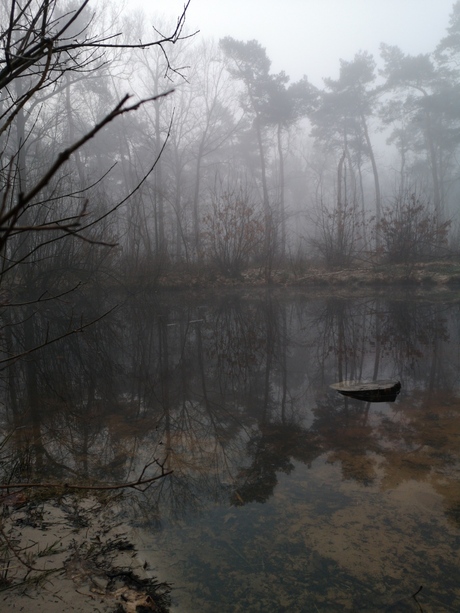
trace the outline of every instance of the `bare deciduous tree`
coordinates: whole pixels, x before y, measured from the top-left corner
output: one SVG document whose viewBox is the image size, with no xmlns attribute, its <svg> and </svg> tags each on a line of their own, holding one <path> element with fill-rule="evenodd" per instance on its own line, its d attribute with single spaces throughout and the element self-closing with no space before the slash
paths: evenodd
<svg viewBox="0 0 460 613">
<path fill-rule="evenodd" d="M 129 96 L 125 96 L 84 134 L 59 152 L 48 168 L 31 175 L 27 166 L 26 151 L 29 140 L 33 138 L 33 124 L 38 121 L 41 105 L 58 92 L 69 88 L 69 84 L 94 71 L 110 60 L 108 53 L 111 49 L 160 47 L 167 59 L 167 44 L 174 44 L 183 38 L 183 30 L 188 2 L 178 20 L 174 31 L 167 36 L 158 35 L 155 40 L 134 44 L 121 42 L 119 34 L 92 34 L 93 14 L 89 12 L 88 0 L 76 3 L 69 3 L 65 9 L 55 0 L 11 0 L 0 8 L 5 26 L 0 32 L 0 39 L 3 51 L 0 61 L 0 137 L 2 141 L 2 154 L 0 166 L 0 249 L 4 255 L 8 239 L 19 233 L 57 231 L 61 234 L 80 234 L 82 222 L 87 213 L 87 203 L 80 204 L 64 217 L 49 215 L 50 199 L 45 196 L 45 191 L 53 193 L 53 181 L 58 180 L 65 164 L 89 141 L 117 117 L 136 110 L 149 101 L 156 100 L 170 92 L 162 92 L 149 98 L 132 102 Z M 46 208 L 46 222 L 26 213 L 33 207 Z M 21 252 L 21 258 L 27 257 L 27 248 Z M 67 197 L 75 199 L 75 194 L 69 193 Z M 173 69 L 167 60 L 167 69 Z"/>
</svg>

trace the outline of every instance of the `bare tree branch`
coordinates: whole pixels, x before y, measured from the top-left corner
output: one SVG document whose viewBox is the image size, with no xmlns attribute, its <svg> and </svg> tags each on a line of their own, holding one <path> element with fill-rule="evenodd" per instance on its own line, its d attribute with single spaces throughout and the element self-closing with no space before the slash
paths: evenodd
<svg viewBox="0 0 460 613">
<path fill-rule="evenodd" d="M 63 339 L 75 334 L 81 333 L 87 328 L 102 320 L 104 318 L 117 309 L 117 305 L 103 314 L 87 323 L 67 331 L 67 332 L 51 339 L 46 338 L 44 342 L 26 351 L 0 360 L 0 364 L 5 364 L 7 366 L 14 361 L 27 356 L 45 347 L 55 343 Z"/>
<path fill-rule="evenodd" d="M 118 103 L 113 110 L 109 113 L 88 132 L 83 137 L 59 154 L 55 162 L 51 167 L 41 178 L 35 186 L 26 194 L 20 193 L 17 204 L 8 211 L 4 212 L 0 220 L 0 231 L 11 233 L 12 230 L 4 227 L 7 222 L 12 219 L 17 219 L 19 214 L 48 184 L 60 168 L 70 157 L 74 152 L 78 150 L 117 117 L 137 110 L 146 103 L 155 101 L 171 94 L 175 90 L 171 89 L 170 90 L 149 98 L 141 100 L 129 106 L 125 106 L 127 102 L 132 96 L 126 94 Z M 4 241 L 3 236 L 0 240 L 0 249 Z"/>
<path fill-rule="evenodd" d="M 117 484 L 91 485 L 46 482 L 34 483 L 16 483 L 0 484 L 0 490 L 19 489 L 62 489 L 76 491 L 74 490 L 95 491 L 113 491 L 127 488 L 138 489 L 144 486 L 148 486 L 157 481 L 173 473 L 173 470 L 165 470 L 163 464 L 156 460 L 145 466 L 140 476 L 134 481 Z M 154 463 L 161 468 L 161 473 L 152 477 L 144 478 L 145 469 Z"/>
</svg>

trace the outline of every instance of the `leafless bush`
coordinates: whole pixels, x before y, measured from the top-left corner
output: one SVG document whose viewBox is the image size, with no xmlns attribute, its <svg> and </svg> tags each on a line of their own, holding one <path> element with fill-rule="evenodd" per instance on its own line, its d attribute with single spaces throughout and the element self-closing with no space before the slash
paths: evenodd
<svg viewBox="0 0 460 613">
<path fill-rule="evenodd" d="M 350 266 L 357 252 L 362 230 L 362 220 L 356 206 L 346 203 L 341 206 L 335 206 L 331 211 L 326 205 L 321 204 L 316 213 L 314 220 L 315 232 L 310 241 L 314 250 L 321 258 L 328 269 L 343 268 Z"/>
<path fill-rule="evenodd" d="M 221 273 L 229 277 L 235 277 L 239 276 L 251 257 L 263 243 L 265 234 L 262 216 L 255 206 L 250 202 L 250 198 L 245 190 L 241 188 L 234 191 L 227 191 L 219 195 L 213 194 L 211 204 L 211 210 L 203 219 L 204 230 L 203 239 L 203 245 L 210 261 L 216 265 Z"/>
<path fill-rule="evenodd" d="M 407 190 L 403 193 L 398 194 L 391 206 L 384 207 L 383 216 L 375 227 L 380 239 L 380 256 L 387 262 L 396 264 L 423 261 L 439 257 L 446 253 L 448 232 L 451 224 L 450 220 L 440 222 L 429 202 L 412 190 Z"/>
</svg>

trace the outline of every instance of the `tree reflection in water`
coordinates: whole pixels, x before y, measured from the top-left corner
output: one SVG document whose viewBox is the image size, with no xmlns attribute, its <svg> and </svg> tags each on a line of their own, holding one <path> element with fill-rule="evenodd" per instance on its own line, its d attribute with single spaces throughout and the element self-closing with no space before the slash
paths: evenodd
<svg viewBox="0 0 460 613">
<path fill-rule="evenodd" d="M 74 335 L 16 362 L 3 372 L 2 432 L 14 432 L 4 449 L 3 480 L 46 479 L 127 481 L 155 457 L 174 474 L 129 502 L 128 514 L 141 528 L 144 542 L 155 548 L 159 542 L 173 559 L 181 549 L 180 578 L 203 611 L 229 606 L 223 585 L 232 577 L 233 592 L 250 611 L 252 597 L 262 598 L 277 611 L 295 595 L 300 608 L 316 603 L 319 610 L 355 610 L 359 606 L 374 610 L 415 591 L 420 583 L 432 584 L 425 592 L 429 607 L 438 599 L 444 607 L 460 605 L 460 594 L 450 573 L 458 562 L 460 502 L 458 437 L 460 432 L 459 363 L 459 314 L 457 305 L 377 296 L 357 299 L 310 299 L 305 293 L 253 294 L 147 296 L 128 300 L 121 309 L 81 335 Z M 4 355 L 18 353 L 47 335 L 50 319 L 57 330 L 69 320 L 64 303 L 61 315 L 40 307 L 31 315 L 18 307 L 11 322 L 11 311 L 4 315 Z M 346 398 L 328 389 L 332 382 L 349 379 L 398 378 L 403 388 L 395 404 L 374 404 Z M 395 533 L 423 554 L 423 560 L 396 552 Z M 276 567 L 278 592 L 259 590 L 271 563 Z M 354 570 L 347 564 L 358 551 L 378 561 Z M 100 296 L 85 296 L 80 308 L 96 312 L 105 307 Z M 362 513 L 375 514 L 382 535 L 391 524 L 391 531 L 380 542 Z M 357 537 L 375 538 L 382 550 L 366 549 Z M 353 507 L 360 527 L 355 539 L 352 524 L 344 519 Z M 284 537 L 283 546 L 269 540 L 263 525 Z M 259 550 L 265 565 L 254 571 L 253 547 Z M 443 572 L 438 562 L 437 539 L 443 533 Z M 416 530 L 416 513 L 424 526 L 423 538 Z M 183 542 L 184 529 L 193 539 Z M 211 550 L 201 549 L 205 538 Z"/>
</svg>

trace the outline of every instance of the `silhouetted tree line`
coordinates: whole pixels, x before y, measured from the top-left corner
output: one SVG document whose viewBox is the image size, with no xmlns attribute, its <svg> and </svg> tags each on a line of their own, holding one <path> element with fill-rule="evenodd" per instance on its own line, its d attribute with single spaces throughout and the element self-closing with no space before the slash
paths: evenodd
<svg viewBox="0 0 460 613">
<path fill-rule="evenodd" d="M 164 134 L 169 134 L 168 143 L 155 169 L 129 203 L 116 215 L 115 236 L 121 248 L 116 256 L 120 268 L 131 276 L 151 279 L 168 272 L 175 265 L 210 265 L 225 276 L 239 276 L 248 266 L 257 267 L 268 281 L 274 269 L 299 260 L 320 262 L 331 269 L 364 262 L 406 263 L 450 256 L 457 254 L 458 136 L 460 113 L 457 101 L 460 79 L 456 61 L 460 50 L 456 41 L 460 5 L 455 3 L 446 35 L 432 53 L 411 57 L 398 48 L 382 44 L 380 62 L 363 50 L 350 60 L 341 60 L 338 79 L 326 78 L 322 89 L 314 86 L 306 76 L 294 83 L 285 72 L 273 73 L 267 52 L 256 40 L 240 41 L 227 36 L 218 43 L 191 38 L 175 49 L 174 65 L 190 67 L 169 75 L 178 91 L 122 121 L 116 129 L 124 129 L 118 140 L 124 149 L 117 172 L 123 172 L 123 183 L 135 185 L 162 146 Z M 164 89 L 164 59 L 161 52 L 147 60 L 143 51 L 134 50 L 130 58 L 132 88 L 148 98 Z M 142 23 L 131 22 L 142 39 Z"/>
</svg>

